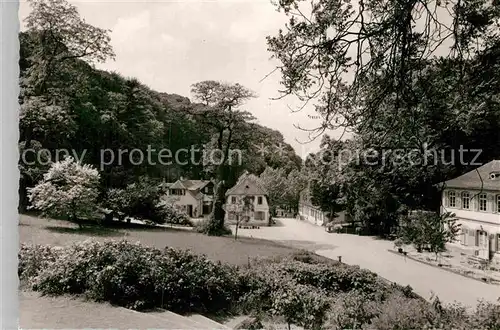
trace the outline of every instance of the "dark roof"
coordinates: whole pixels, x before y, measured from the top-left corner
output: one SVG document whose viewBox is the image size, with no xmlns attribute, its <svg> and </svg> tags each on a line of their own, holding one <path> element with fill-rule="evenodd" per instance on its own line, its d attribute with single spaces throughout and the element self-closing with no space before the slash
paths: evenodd
<svg viewBox="0 0 500 330">
<path fill-rule="evenodd" d="M 466 173 L 456 178 L 444 182 L 444 188 L 452 188 L 475 189 L 491 190 L 500 191 L 500 177 L 493 179 L 489 176 L 493 173 L 500 173 L 500 160 L 494 160 L 476 169 Z"/>
<path fill-rule="evenodd" d="M 193 191 L 201 189 L 211 182 L 212 181 L 206 180 L 177 180 L 177 181 L 171 184 L 170 183 L 170 188 L 173 189 L 185 189 Z"/>
</svg>

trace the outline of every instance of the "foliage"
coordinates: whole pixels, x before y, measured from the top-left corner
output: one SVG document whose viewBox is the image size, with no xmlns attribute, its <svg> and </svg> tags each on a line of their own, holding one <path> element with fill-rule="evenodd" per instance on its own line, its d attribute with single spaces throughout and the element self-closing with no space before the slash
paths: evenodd
<svg viewBox="0 0 500 330">
<path fill-rule="evenodd" d="M 276 208 L 279 207 L 297 212 L 300 196 L 300 192 L 305 189 L 308 181 L 308 176 L 306 172 L 293 168 L 287 175 L 285 168 L 273 168 L 268 166 L 260 175 L 260 180 L 263 186 L 268 193 L 268 197 L 270 205 L 270 210 L 273 215 L 276 215 Z"/>
<path fill-rule="evenodd" d="M 152 221 L 155 223 L 164 223 L 168 221 L 180 222 L 186 222 L 170 207 L 161 201 L 164 192 L 157 181 L 142 177 L 137 182 L 129 184 L 125 189 L 110 189 L 107 193 L 106 206 L 114 211 L 119 212 L 127 216 Z"/>
<path fill-rule="evenodd" d="M 47 269 L 47 267 L 56 261 L 57 256 L 58 248 L 47 245 L 38 245 L 30 246 L 22 243 L 18 252 L 18 276 L 21 281 L 25 280 L 29 280 L 35 278 L 40 271 Z"/>
<path fill-rule="evenodd" d="M 255 119 L 250 113 L 239 109 L 245 102 L 255 96 L 253 92 L 239 84 L 231 84 L 214 81 L 202 81 L 192 85 L 192 92 L 195 98 L 203 103 L 206 106 L 195 110 L 194 114 L 208 125 L 214 129 L 215 147 L 221 154 L 221 158 L 218 162 L 214 171 L 216 175 L 218 183 L 215 192 L 213 209 L 209 219 L 213 224 L 205 227 L 208 234 L 213 235 L 218 234 L 222 229 L 224 225 L 225 212 L 223 206 L 225 199 L 225 194 L 227 190 L 234 182 L 229 175 L 231 166 L 229 157 L 231 149 L 234 145 L 236 136 L 240 137 L 247 132 L 251 132 L 251 121 Z"/>
<path fill-rule="evenodd" d="M 312 290 L 309 286 L 291 283 L 281 287 L 277 290 L 271 293 L 271 313 L 276 315 L 283 316 L 288 324 L 294 324 L 302 326 L 307 329 L 316 329 L 320 328 L 324 321 L 325 313 L 329 307 L 330 302 L 326 295 L 320 291 Z"/>
<path fill-rule="evenodd" d="M 163 307 L 176 312 L 220 312 L 230 308 L 230 303 L 238 292 L 238 278 L 235 269 L 215 263 L 186 251 L 178 251 L 168 248 L 163 251 L 123 241 L 102 243 L 89 241 L 85 241 L 63 249 L 56 257 L 44 260 L 51 267 L 41 268 L 36 276 L 32 278 L 32 288 L 45 294 L 57 295 L 69 293 L 85 293 L 89 298 L 99 301 L 105 301 L 136 309 Z M 33 253 L 24 252 L 20 258 Z M 37 251 L 41 248 L 36 246 L 31 248 Z M 32 258 L 25 261 L 30 263 Z"/>
<path fill-rule="evenodd" d="M 158 213 L 163 220 L 164 218 L 166 223 L 172 224 L 192 227 L 193 224 L 189 217 L 184 213 L 179 211 L 173 207 L 169 202 L 162 201 L 155 207 L 159 210 Z"/>
<path fill-rule="evenodd" d="M 326 327 L 329 329 L 362 329 L 362 326 L 370 323 L 373 317 L 377 315 L 377 302 L 368 298 L 362 293 L 355 291 L 345 293 L 341 293 L 335 300 L 334 304 L 327 314 Z"/>
<path fill-rule="evenodd" d="M 74 221 L 80 224 L 80 220 L 91 219 L 96 215 L 96 205 L 98 194 L 99 172 L 88 165 L 82 165 L 74 161 L 73 157 L 68 157 L 64 160 L 53 164 L 44 176 L 42 181 L 34 187 L 29 190 L 29 199 L 32 204 L 32 208 L 41 211 L 43 215 L 50 217 L 68 217 L 69 221 Z"/>
<path fill-rule="evenodd" d="M 370 272 L 302 252 L 290 257 L 263 259 L 244 268 L 237 268 L 210 261 L 203 256 L 197 256 L 188 251 L 181 251 L 168 248 L 161 250 L 124 241 L 95 242 L 90 240 L 61 248 L 42 246 L 21 245 L 18 272 L 21 280 L 33 289 L 49 295 L 84 294 L 89 298 L 98 301 L 108 301 L 115 304 L 139 310 L 160 307 L 180 313 L 248 313 L 254 315 L 274 315 L 285 318 L 287 322 L 302 326 L 306 329 L 420 329 L 428 327 L 447 329 L 499 329 L 499 304 L 480 303 L 473 313 L 459 305 L 444 306 L 438 303 L 430 303 L 414 295 L 408 289 L 385 283 Z"/>
<path fill-rule="evenodd" d="M 250 219 L 250 215 L 254 210 L 254 198 L 251 196 L 244 195 L 242 196 L 237 196 L 236 203 L 226 204 L 224 208 L 226 213 L 231 214 L 235 216 L 236 220 L 235 240 L 237 239 L 238 229 L 241 223 L 246 222 Z"/>
<path fill-rule="evenodd" d="M 221 228 L 215 223 L 214 223 L 213 219 L 203 219 L 202 221 L 198 222 L 195 226 L 196 231 L 210 236 L 222 236 L 231 235 L 232 233 L 231 229 L 226 225 L 225 225 Z"/>
<path fill-rule="evenodd" d="M 270 211 L 273 215 L 276 215 L 276 208 L 282 206 L 286 204 L 286 192 L 288 183 L 286 180 L 285 170 L 281 168 L 275 169 L 267 167 L 260 175 L 260 179 L 263 185 L 268 193 L 268 200 Z"/>
<path fill-rule="evenodd" d="M 211 97 L 209 105 L 192 102 L 186 97 L 154 91 L 134 78 L 126 78 L 118 74 L 95 69 L 92 64 L 114 58 L 109 31 L 88 24 L 79 14 L 76 6 L 64 0 L 31 0 L 30 4 L 32 9 L 26 20 L 26 31 L 20 33 L 20 134 L 19 145 L 21 153 L 20 165 L 21 177 L 19 193 L 20 197 L 20 211 L 25 211 L 28 205 L 27 188 L 36 185 L 48 168 L 44 163 L 60 161 L 54 157 L 57 150 L 71 150 L 71 156 L 99 168 L 101 177 L 99 188 L 102 197 L 110 189 L 125 189 L 145 177 L 159 181 L 165 179 L 170 182 L 182 176 L 198 179 L 217 177 L 217 165 L 201 162 L 203 152 L 216 148 L 223 149 L 229 145 L 234 149 L 242 150 L 243 162 L 226 171 L 226 180 L 229 187 L 245 167 L 259 174 L 272 161 L 258 154 L 255 145 L 262 141 L 285 144 L 283 137 L 279 132 L 248 122 L 252 118 L 248 112 L 236 110 L 223 116 L 222 104 L 232 103 L 226 97 L 232 92 L 242 100 L 251 97 L 251 93 L 240 85 L 214 82 L 204 86 L 201 82 L 194 98 L 209 85 L 218 86 L 219 98 Z M 290 146 L 286 144 L 287 152 L 273 166 L 292 163 L 297 167 L 298 157 Z M 173 157 L 181 149 L 194 150 L 194 162 L 183 152 L 179 153 L 179 163 Z M 229 134 L 228 128 L 222 129 L 219 124 L 227 125 L 230 121 L 233 125 L 231 129 L 239 134 Z M 35 152 L 45 149 L 49 152 L 41 154 L 38 162 Z M 134 149 L 142 151 L 144 158 L 142 162 L 137 152 L 131 153 Z M 222 148 L 218 146 L 219 140 L 223 144 Z M 171 151 L 172 157 L 165 150 Z"/>
<path fill-rule="evenodd" d="M 456 219 L 454 214 L 449 212 L 442 214 L 438 214 L 430 212 L 415 211 L 409 215 L 402 218 L 402 222 L 400 226 L 400 231 L 399 235 L 402 241 L 406 244 L 413 244 L 418 251 L 422 251 L 423 248 L 428 248 L 437 255 L 438 253 L 446 250 L 446 243 L 454 241 L 460 229 L 460 225 L 456 223 Z"/>
<path fill-rule="evenodd" d="M 339 150 L 343 151 L 344 161 L 312 166 L 312 171 L 318 178 L 327 177 L 325 188 L 334 182 L 341 192 L 337 202 L 344 204 L 347 212 L 373 234 L 387 235 L 396 228 L 398 217 L 409 209 L 438 211 L 441 198 L 437 183 L 456 177 L 500 156 L 500 113 L 498 105 L 500 46 L 497 28 L 500 12 L 495 2 L 477 0 L 465 3 L 459 0 L 445 1 L 364 1 L 359 4 L 354 1 L 316 0 L 309 2 L 291 0 L 277 2 L 276 7 L 288 17 L 288 26 L 267 39 L 269 50 L 278 61 L 285 95 L 294 94 L 307 105 L 313 103 L 321 121 L 314 132 L 315 136 L 327 130 L 343 130 L 348 141 L 330 141 L 322 146 L 322 154 L 335 154 Z M 459 150 L 482 150 L 478 152 L 460 152 Z"/>
</svg>

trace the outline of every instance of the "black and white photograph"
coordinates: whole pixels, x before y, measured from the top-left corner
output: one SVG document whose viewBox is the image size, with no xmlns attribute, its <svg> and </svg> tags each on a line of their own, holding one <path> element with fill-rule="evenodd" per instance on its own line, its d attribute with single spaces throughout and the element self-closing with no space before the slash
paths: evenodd
<svg viewBox="0 0 500 330">
<path fill-rule="evenodd" d="M 1 150 L 2 329 L 92 329 L 403 330 L 439 329 L 454 330 L 500 330 L 500 1 L 493 0 L 0 0 L 2 41 Z"/>
</svg>

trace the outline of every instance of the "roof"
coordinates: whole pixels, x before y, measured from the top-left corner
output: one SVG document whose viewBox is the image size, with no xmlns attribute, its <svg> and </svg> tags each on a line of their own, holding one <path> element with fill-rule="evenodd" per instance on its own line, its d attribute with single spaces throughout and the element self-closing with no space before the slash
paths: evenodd
<svg viewBox="0 0 500 330">
<path fill-rule="evenodd" d="M 493 179 L 489 176 L 493 173 L 500 173 L 500 160 L 495 160 L 483 165 L 476 169 L 466 173 L 456 178 L 444 182 L 444 188 L 482 189 L 485 190 L 489 190 L 500 191 L 500 177 Z"/>
<path fill-rule="evenodd" d="M 171 184 L 169 188 L 174 189 L 185 189 L 193 191 L 195 190 L 199 190 L 203 188 L 212 181 L 206 180 L 177 180 L 177 181 Z"/>
<path fill-rule="evenodd" d="M 239 179 L 237 184 L 231 188 L 226 192 L 226 196 L 231 195 L 266 195 L 267 197 L 267 192 L 259 178 L 254 175 L 248 174 L 246 171 Z"/>
</svg>

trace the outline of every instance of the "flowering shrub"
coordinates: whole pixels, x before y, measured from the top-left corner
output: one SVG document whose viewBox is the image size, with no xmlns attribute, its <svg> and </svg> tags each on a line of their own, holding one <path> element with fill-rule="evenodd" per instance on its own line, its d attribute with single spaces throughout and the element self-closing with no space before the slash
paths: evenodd
<svg viewBox="0 0 500 330">
<path fill-rule="evenodd" d="M 97 170 L 88 165 L 82 165 L 77 162 L 71 157 L 67 157 L 65 160 L 52 164 L 49 170 L 44 176 L 42 181 L 34 187 L 28 190 L 28 196 L 31 204 L 30 208 L 41 211 L 43 215 L 51 217 L 67 217 L 69 220 L 74 221 L 81 225 L 80 220 L 85 219 L 90 219 L 96 215 L 96 201 L 98 194 L 99 174 Z"/>
</svg>

